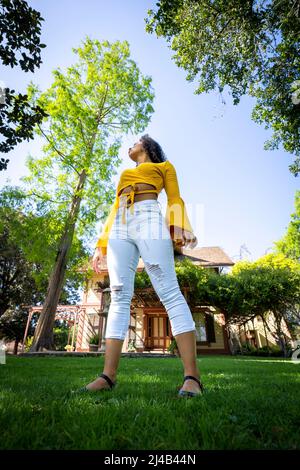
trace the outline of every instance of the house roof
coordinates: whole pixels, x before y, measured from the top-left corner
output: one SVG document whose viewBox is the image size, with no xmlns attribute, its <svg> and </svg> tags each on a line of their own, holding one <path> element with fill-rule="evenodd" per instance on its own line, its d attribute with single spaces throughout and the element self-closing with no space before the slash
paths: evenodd
<svg viewBox="0 0 300 470">
<path fill-rule="evenodd" d="M 218 246 L 212 247 L 202 247 L 198 248 L 190 249 L 183 247 L 181 254 L 175 252 L 175 260 L 182 260 L 185 258 L 189 259 L 196 265 L 204 267 L 211 267 L 232 266 L 235 264 L 228 255 L 224 252 L 222 248 Z M 144 269 L 144 262 L 140 256 L 138 264 L 137 270 L 141 270 Z M 107 271 L 107 258 L 103 257 L 103 262 L 101 266 L 101 270 Z M 92 265 L 92 256 L 90 259 L 90 265 Z"/>
<path fill-rule="evenodd" d="M 202 247 L 198 248 L 190 249 L 183 247 L 182 254 L 176 254 L 175 256 L 176 260 L 181 260 L 187 258 L 191 260 L 194 264 L 205 267 L 206 266 L 212 267 L 225 266 L 232 266 L 235 264 L 229 256 L 218 246 L 212 247 Z"/>
</svg>

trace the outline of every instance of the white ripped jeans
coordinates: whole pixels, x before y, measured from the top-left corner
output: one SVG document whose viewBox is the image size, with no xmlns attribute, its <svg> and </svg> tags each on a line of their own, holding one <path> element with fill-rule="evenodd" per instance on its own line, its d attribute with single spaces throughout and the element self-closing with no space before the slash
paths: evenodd
<svg viewBox="0 0 300 470">
<path fill-rule="evenodd" d="M 111 299 L 108 314 L 105 338 L 125 339 L 129 327 L 130 315 L 130 306 L 134 291 L 134 279 L 140 255 L 141 256 L 152 284 L 169 317 L 173 336 L 195 330 L 195 324 L 189 307 L 181 291 L 177 280 L 174 261 L 173 243 L 158 201 L 154 199 L 138 201 L 133 204 L 133 212 L 125 204 L 126 200 L 122 199 L 110 232 L 107 248 L 107 263 L 110 281 Z M 122 222 L 123 210 L 125 213 L 126 223 Z"/>
</svg>

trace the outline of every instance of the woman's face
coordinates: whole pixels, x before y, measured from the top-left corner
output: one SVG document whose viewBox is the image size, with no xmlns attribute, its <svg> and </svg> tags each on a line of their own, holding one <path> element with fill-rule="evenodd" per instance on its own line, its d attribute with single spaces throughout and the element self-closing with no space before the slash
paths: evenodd
<svg viewBox="0 0 300 470">
<path fill-rule="evenodd" d="M 141 140 L 135 142 L 133 146 L 129 148 L 128 152 L 129 156 L 133 161 L 138 162 L 139 160 L 139 155 L 141 158 L 141 155 L 145 153 Z"/>
</svg>

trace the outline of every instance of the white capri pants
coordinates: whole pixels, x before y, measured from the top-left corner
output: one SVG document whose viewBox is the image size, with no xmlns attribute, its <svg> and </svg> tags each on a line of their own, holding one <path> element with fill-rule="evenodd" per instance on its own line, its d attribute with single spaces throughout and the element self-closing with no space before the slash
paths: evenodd
<svg viewBox="0 0 300 470">
<path fill-rule="evenodd" d="M 195 324 L 189 307 L 181 291 L 178 283 L 175 269 L 173 243 L 158 201 L 154 199 L 138 201 L 133 204 L 133 213 L 131 213 L 132 208 L 126 206 L 126 198 L 121 197 L 119 207 L 109 235 L 107 250 L 107 263 L 110 281 L 111 299 L 108 313 L 105 338 L 124 339 L 129 328 L 130 316 L 130 306 L 134 291 L 134 279 L 140 255 L 141 256 L 152 284 L 169 317 L 173 336 L 195 330 Z M 125 211 L 126 223 L 122 222 L 123 211 Z"/>
</svg>

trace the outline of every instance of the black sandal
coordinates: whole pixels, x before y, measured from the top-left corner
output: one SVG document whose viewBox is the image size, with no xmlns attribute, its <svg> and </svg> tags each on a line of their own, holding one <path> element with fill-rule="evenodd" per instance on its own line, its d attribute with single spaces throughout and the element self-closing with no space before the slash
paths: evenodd
<svg viewBox="0 0 300 470">
<path fill-rule="evenodd" d="M 195 397 L 202 394 L 204 392 L 204 388 L 202 383 L 196 378 L 192 376 L 185 376 L 184 379 L 184 381 L 191 379 L 196 381 L 199 385 L 201 392 L 200 394 L 195 392 L 187 391 L 180 390 L 178 393 L 179 396 L 182 396 Z"/>
<path fill-rule="evenodd" d="M 101 377 L 105 379 L 108 383 L 110 386 L 111 391 L 116 385 L 117 381 L 113 382 L 108 376 L 103 373 L 101 373 L 99 377 Z"/>
<path fill-rule="evenodd" d="M 116 386 L 117 382 L 118 381 L 113 382 L 106 374 L 102 373 L 98 376 L 103 378 L 106 380 L 110 387 L 110 389 L 111 390 Z M 104 389 L 92 390 L 86 388 L 86 387 L 82 387 L 75 392 L 77 393 L 94 392 L 98 392 L 104 390 L 109 390 L 109 389 Z"/>
</svg>

